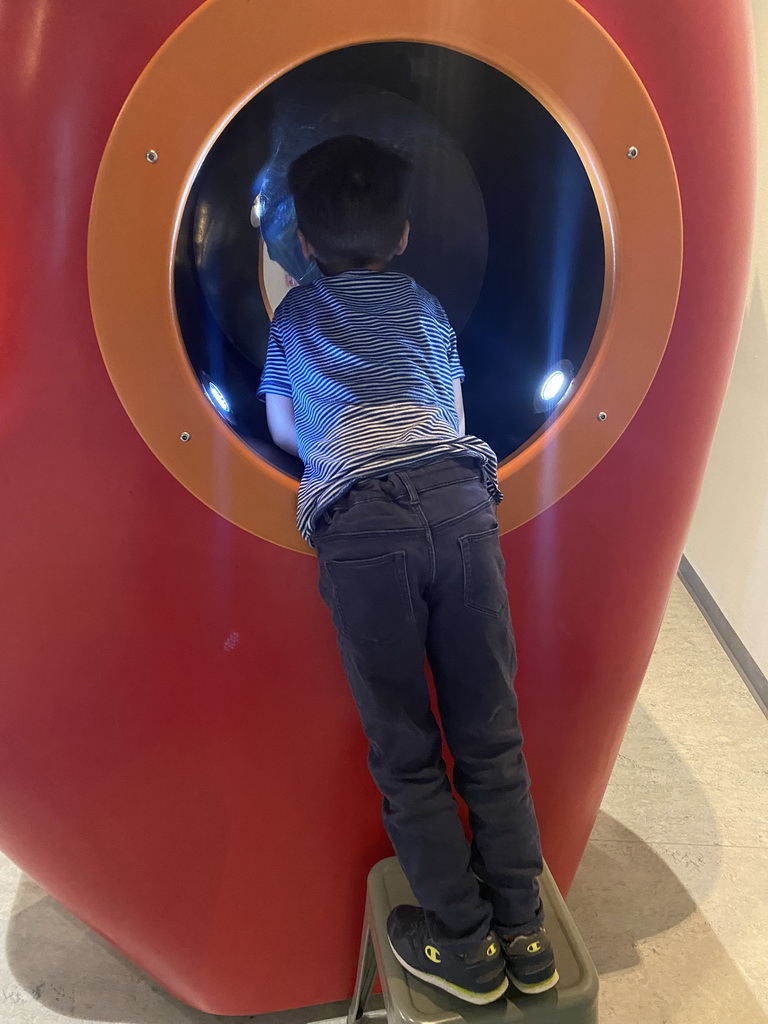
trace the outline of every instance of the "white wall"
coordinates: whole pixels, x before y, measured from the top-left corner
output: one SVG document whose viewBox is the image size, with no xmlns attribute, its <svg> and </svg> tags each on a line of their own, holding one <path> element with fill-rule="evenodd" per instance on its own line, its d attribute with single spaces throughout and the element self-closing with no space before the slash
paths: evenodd
<svg viewBox="0 0 768 1024">
<path fill-rule="evenodd" d="M 768 0 L 753 0 L 757 45 L 758 101 L 758 197 L 753 276 L 737 355 L 686 551 L 689 561 L 764 674 L 768 675 Z"/>
</svg>

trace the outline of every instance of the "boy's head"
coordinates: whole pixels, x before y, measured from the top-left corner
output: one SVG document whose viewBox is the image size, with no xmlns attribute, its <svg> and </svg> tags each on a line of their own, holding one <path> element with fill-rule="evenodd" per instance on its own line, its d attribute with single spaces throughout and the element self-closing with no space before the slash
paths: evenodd
<svg viewBox="0 0 768 1024">
<path fill-rule="evenodd" d="M 384 269 L 394 255 L 398 255 L 406 248 L 408 233 L 406 194 L 410 165 L 404 158 L 370 140 L 355 136 L 340 136 L 321 143 L 295 160 L 288 171 L 288 185 L 294 200 L 301 243 L 306 257 L 315 259 L 323 273 L 333 274 L 356 268 Z"/>
</svg>

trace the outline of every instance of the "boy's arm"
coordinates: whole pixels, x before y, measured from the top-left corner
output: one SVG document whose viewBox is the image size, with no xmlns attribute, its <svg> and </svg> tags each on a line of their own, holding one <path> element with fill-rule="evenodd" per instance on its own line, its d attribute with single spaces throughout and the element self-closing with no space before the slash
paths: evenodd
<svg viewBox="0 0 768 1024">
<path fill-rule="evenodd" d="M 265 394 L 268 426 L 275 445 L 292 455 L 297 456 L 298 450 L 293 398 L 280 394 L 269 393 Z"/>
<path fill-rule="evenodd" d="M 453 382 L 454 405 L 458 420 L 459 435 L 463 436 L 466 432 L 465 412 L 464 408 L 462 386 L 464 378 L 464 371 L 459 358 L 457 338 L 445 311 L 436 298 L 432 297 L 436 312 L 437 319 L 443 330 L 446 341 L 448 365 L 450 376 Z"/>
<path fill-rule="evenodd" d="M 454 378 L 453 382 L 454 394 L 454 401 L 459 423 L 459 434 L 465 435 L 465 415 L 462 388 L 462 383 L 461 379 Z"/>
<path fill-rule="evenodd" d="M 294 405 L 290 378 L 280 326 L 281 305 L 276 312 L 271 325 L 264 368 L 259 389 L 259 397 L 265 401 L 268 427 L 273 440 L 276 445 L 291 455 L 298 455 Z"/>
</svg>

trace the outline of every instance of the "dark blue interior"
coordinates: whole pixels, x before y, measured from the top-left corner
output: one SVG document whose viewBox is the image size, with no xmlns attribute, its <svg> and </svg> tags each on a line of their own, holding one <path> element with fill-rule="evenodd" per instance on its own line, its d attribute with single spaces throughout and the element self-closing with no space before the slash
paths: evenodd
<svg viewBox="0 0 768 1024">
<path fill-rule="evenodd" d="M 259 230 L 251 226 L 248 212 L 259 190 L 265 199 L 261 227 L 270 253 L 299 277 L 308 272 L 293 246 L 292 207 L 283 182 L 288 160 L 324 137 L 355 131 L 407 151 L 415 164 L 411 246 L 393 267 L 411 274 L 442 301 L 456 328 L 466 375 L 467 430 L 488 440 L 502 460 L 512 455 L 553 413 L 535 399 L 549 371 L 566 359 L 577 372 L 591 344 L 602 301 L 605 257 L 602 226 L 593 190 L 577 152 L 554 118 L 524 87 L 480 61 L 441 47 L 410 43 L 380 43 L 335 50 L 292 70 L 256 96 L 222 132 L 201 168 L 185 209 L 176 254 L 176 298 L 180 324 L 191 362 L 204 388 L 216 383 L 230 408 L 221 414 L 257 452 L 287 472 L 299 475 L 301 466 L 270 443 L 263 406 L 255 397 L 269 328 L 258 282 Z"/>
</svg>

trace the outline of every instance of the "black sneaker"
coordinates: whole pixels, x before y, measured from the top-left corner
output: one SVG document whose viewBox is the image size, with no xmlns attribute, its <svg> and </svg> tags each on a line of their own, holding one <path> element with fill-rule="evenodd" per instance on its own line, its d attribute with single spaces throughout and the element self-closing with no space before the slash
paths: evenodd
<svg viewBox="0 0 768 1024">
<path fill-rule="evenodd" d="M 520 992 L 533 995 L 543 993 L 557 985 L 559 977 L 555 964 L 554 954 L 550 940 L 544 928 L 530 935 L 517 936 L 508 941 L 502 940 L 502 948 L 512 983 Z"/>
<path fill-rule="evenodd" d="M 389 916 L 387 927 L 390 945 L 397 960 L 409 973 L 469 1003 L 483 1005 L 493 1002 L 502 996 L 508 987 L 505 963 L 497 937 L 493 934 L 474 949 L 464 953 L 456 953 L 440 949 L 431 938 L 424 911 L 419 907 L 402 905 L 394 908 Z"/>
</svg>

